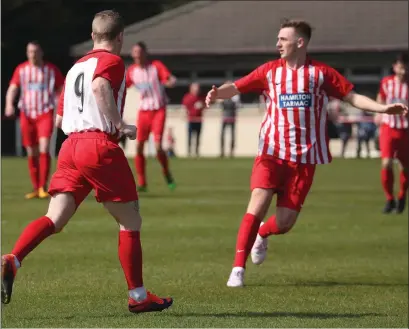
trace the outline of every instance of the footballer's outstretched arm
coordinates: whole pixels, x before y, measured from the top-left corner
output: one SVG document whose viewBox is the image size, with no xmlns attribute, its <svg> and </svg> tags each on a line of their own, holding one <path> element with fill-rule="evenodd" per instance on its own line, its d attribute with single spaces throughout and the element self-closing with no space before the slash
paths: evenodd
<svg viewBox="0 0 409 329">
<path fill-rule="evenodd" d="M 93 80 L 92 85 L 92 90 L 94 94 L 99 111 L 105 115 L 113 124 L 119 131 L 124 125 L 122 119 L 118 111 L 115 101 L 113 93 L 112 88 L 109 81 L 102 77 L 98 77 Z"/>
<path fill-rule="evenodd" d="M 377 113 L 400 114 L 406 114 L 408 110 L 407 106 L 401 103 L 389 104 L 390 105 L 381 104 L 373 100 L 368 97 L 354 92 L 349 92 L 343 99 L 343 101 L 347 102 L 353 106 L 359 109 L 366 111 Z"/>
<path fill-rule="evenodd" d="M 215 100 L 220 99 L 229 99 L 236 95 L 240 94 L 239 90 L 237 88 L 234 83 L 228 83 L 224 84 L 218 88 L 217 87 L 213 85 L 211 90 L 208 93 L 206 97 L 206 106 L 209 107 Z"/>
</svg>

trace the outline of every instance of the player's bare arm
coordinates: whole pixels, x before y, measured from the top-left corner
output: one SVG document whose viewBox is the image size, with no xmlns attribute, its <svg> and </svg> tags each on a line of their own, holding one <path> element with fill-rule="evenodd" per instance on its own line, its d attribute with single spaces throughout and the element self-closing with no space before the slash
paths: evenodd
<svg viewBox="0 0 409 329">
<path fill-rule="evenodd" d="M 11 84 L 8 89 L 7 91 L 6 98 L 6 102 L 5 115 L 6 117 L 10 117 L 14 115 L 15 113 L 15 111 L 14 102 L 18 93 L 18 86 L 14 84 Z"/>
<path fill-rule="evenodd" d="M 373 100 L 368 97 L 354 92 L 350 92 L 347 96 L 344 97 L 343 101 L 350 103 L 353 106 L 357 108 L 362 110 L 376 113 L 399 114 L 407 114 L 409 108 L 404 104 L 400 103 L 386 104 L 381 104 Z"/>
<path fill-rule="evenodd" d="M 208 93 L 206 97 L 206 107 L 208 107 L 218 99 L 229 99 L 236 95 L 240 94 L 239 90 L 237 88 L 234 83 L 227 83 L 229 84 L 224 84 L 218 88 L 217 87 L 213 85 L 212 88 Z"/>
<path fill-rule="evenodd" d="M 92 90 L 94 94 L 98 108 L 114 125 L 120 132 L 128 137 L 132 140 L 136 138 L 136 127 L 134 126 L 125 124 L 122 119 L 117 109 L 117 106 L 114 98 L 112 89 L 110 83 L 107 79 L 101 77 L 97 77 L 92 83 Z"/>
<path fill-rule="evenodd" d="M 61 115 L 57 114 L 56 113 L 55 122 L 55 127 L 60 128 L 61 128 L 62 124 L 62 121 L 63 117 Z"/>
<path fill-rule="evenodd" d="M 378 113 L 374 116 L 374 120 L 375 124 L 379 126 L 381 123 L 382 118 L 382 114 Z M 380 93 L 378 93 L 376 99 L 377 102 L 381 104 L 385 104 L 385 100 L 383 98 Z"/>
<path fill-rule="evenodd" d="M 168 88 L 173 88 L 175 85 L 177 81 L 177 78 L 175 76 L 171 75 L 168 80 L 164 83 L 164 86 Z"/>
</svg>

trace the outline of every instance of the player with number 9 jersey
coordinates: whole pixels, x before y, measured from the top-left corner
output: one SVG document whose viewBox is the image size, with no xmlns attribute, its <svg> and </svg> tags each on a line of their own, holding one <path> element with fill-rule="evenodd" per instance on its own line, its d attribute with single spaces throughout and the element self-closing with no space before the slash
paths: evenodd
<svg viewBox="0 0 409 329">
<path fill-rule="evenodd" d="M 96 198 L 98 202 L 112 201 L 129 202 L 137 199 L 136 187 L 132 173 L 125 156 L 118 143 L 118 130 L 106 115 L 101 112 L 97 105 L 91 82 L 98 77 L 108 80 L 111 86 L 117 109 L 121 117 L 126 94 L 125 81 L 125 68 L 122 58 L 103 49 L 98 49 L 90 52 L 76 62 L 74 66 L 69 70 L 56 114 L 63 117 L 61 127 L 65 134 L 69 136 L 61 148 L 56 172 L 52 177 L 49 191 L 51 195 L 63 192 L 73 192 L 77 207 L 89 193 L 91 189 L 95 190 Z"/>
</svg>

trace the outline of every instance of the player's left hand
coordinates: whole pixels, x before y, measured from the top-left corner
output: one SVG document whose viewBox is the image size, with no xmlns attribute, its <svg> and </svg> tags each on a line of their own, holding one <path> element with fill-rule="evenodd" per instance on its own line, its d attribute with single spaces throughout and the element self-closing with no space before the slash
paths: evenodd
<svg viewBox="0 0 409 329">
<path fill-rule="evenodd" d="M 207 108 L 212 104 L 214 103 L 217 98 L 217 87 L 213 85 L 211 90 L 208 93 L 206 97 L 205 103 Z"/>
<path fill-rule="evenodd" d="M 408 107 L 405 105 L 401 103 L 395 103 L 391 104 L 385 105 L 384 110 L 383 112 L 389 114 L 398 114 L 407 115 L 408 111 Z"/>
</svg>

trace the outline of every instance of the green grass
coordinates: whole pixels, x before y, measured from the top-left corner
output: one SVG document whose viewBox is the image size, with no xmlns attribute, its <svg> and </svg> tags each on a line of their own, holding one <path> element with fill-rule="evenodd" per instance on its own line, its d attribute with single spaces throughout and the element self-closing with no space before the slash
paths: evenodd
<svg viewBox="0 0 409 329">
<path fill-rule="evenodd" d="M 16 279 L 12 303 L 2 308 L 2 327 L 287 327 L 408 327 L 408 214 L 384 216 L 380 212 L 384 202 L 379 180 L 379 160 L 335 160 L 332 165 L 318 167 L 316 178 L 298 222 L 289 234 L 270 238 L 269 255 L 265 263 L 258 267 L 249 262 L 245 289 L 232 289 L 225 286 L 232 264 L 237 230 L 249 198 L 249 181 L 252 159 L 210 159 L 174 160 L 171 164 L 179 188 L 172 192 L 168 191 L 156 162 L 150 158 L 148 165 L 149 193 L 140 195 L 143 220 L 142 239 L 144 254 L 144 279 L 146 287 L 159 294 L 174 296 L 174 305 L 166 313 L 134 315 L 127 312 L 127 289 L 117 256 L 117 226 L 101 206 L 91 197 L 85 201 L 63 232 L 48 239 L 26 258 Z M 25 159 L 2 159 L 2 253 L 9 252 L 25 224 L 45 213 L 47 201 L 39 200 L 25 201 L 22 196 L 30 189 Z"/>
</svg>

